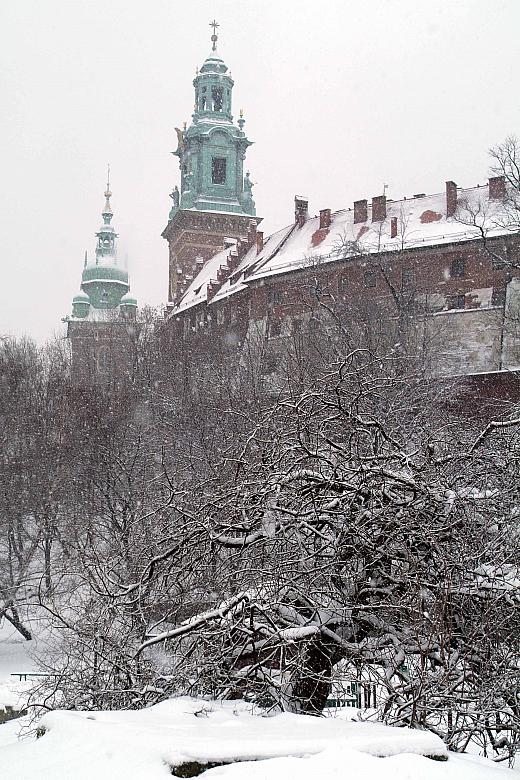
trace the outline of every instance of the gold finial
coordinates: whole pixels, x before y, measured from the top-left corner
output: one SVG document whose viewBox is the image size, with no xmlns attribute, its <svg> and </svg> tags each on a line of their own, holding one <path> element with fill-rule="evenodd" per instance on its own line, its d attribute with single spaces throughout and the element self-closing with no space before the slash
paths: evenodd
<svg viewBox="0 0 520 780">
<path fill-rule="evenodd" d="M 240 118 L 243 118 L 243 114 L 244 114 L 242 107 L 240 110 Z"/>
<path fill-rule="evenodd" d="M 210 24 L 209 26 L 213 28 L 213 34 L 211 35 L 212 47 L 212 51 L 216 51 L 216 44 L 218 39 L 218 35 L 216 33 L 217 28 L 220 26 L 214 19 Z"/>
<path fill-rule="evenodd" d="M 186 131 L 187 123 L 185 120 L 183 123 L 183 130 Z"/>
<path fill-rule="evenodd" d="M 105 194 L 105 197 L 108 198 L 110 197 L 112 193 L 110 191 L 110 165 L 108 162 L 107 167 L 107 182 Z"/>
<path fill-rule="evenodd" d="M 112 194 L 110 190 L 110 163 L 107 166 L 107 183 L 105 193 L 104 193 L 106 201 L 105 202 L 105 206 L 102 214 L 111 215 L 112 211 L 110 203 L 110 198 Z M 110 217 L 107 217 L 109 222 Z"/>
</svg>

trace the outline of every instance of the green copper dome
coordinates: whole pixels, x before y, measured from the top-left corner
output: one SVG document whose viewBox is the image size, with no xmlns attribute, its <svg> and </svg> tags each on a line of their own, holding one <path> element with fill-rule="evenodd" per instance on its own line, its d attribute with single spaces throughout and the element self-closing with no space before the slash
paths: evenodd
<svg viewBox="0 0 520 780">
<path fill-rule="evenodd" d="M 90 301 L 89 297 L 85 292 L 81 291 L 76 295 L 74 296 L 73 300 L 73 304 L 76 303 L 85 303 L 89 305 L 90 305 Z"/>
<path fill-rule="evenodd" d="M 128 271 L 114 264 L 109 264 L 101 264 L 92 265 L 85 267 L 82 274 L 82 287 L 87 284 L 91 284 L 100 281 L 109 281 L 118 282 L 124 285 L 128 286 Z"/>
<path fill-rule="evenodd" d="M 200 74 L 213 73 L 223 74 L 227 72 L 228 69 L 221 57 L 219 57 L 216 51 L 215 52 L 211 52 L 204 62 L 200 69 Z"/>
<path fill-rule="evenodd" d="M 121 302 L 120 305 L 122 306 L 137 307 L 138 303 L 137 304 L 137 299 L 128 293 L 121 298 Z"/>
<path fill-rule="evenodd" d="M 96 312 L 111 310 L 117 315 L 120 306 L 125 307 L 126 317 L 137 308 L 137 299 L 128 296 L 129 288 L 129 277 L 127 269 L 120 265 L 117 258 L 116 244 L 117 234 L 111 222 L 113 214 L 110 202 L 111 194 L 108 181 L 105 193 L 105 205 L 102 213 L 103 223 L 96 234 L 97 242 L 94 258 L 89 261 L 86 254 L 82 273 L 81 292 L 73 298 L 73 318 L 87 319 L 95 321 L 99 318 Z M 100 317 L 107 317 L 103 313 Z"/>
<path fill-rule="evenodd" d="M 73 317 L 82 319 L 88 316 L 89 311 L 90 307 L 90 300 L 88 295 L 85 292 L 81 291 L 76 295 L 74 297 L 72 303 Z"/>
<path fill-rule="evenodd" d="M 96 248 L 95 259 L 92 263 L 86 263 L 82 274 L 82 289 L 87 293 L 94 308 L 103 310 L 110 309 L 115 309 L 120 305 L 121 299 L 129 290 L 128 271 L 118 265 L 116 251 L 116 242 L 117 234 L 111 222 L 113 214 L 110 202 L 111 193 L 107 182 L 107 188 L 105 192 L 105 206 L 102 213 L 103 223 L 96 234 L 98 240 Z"/>
</svg>

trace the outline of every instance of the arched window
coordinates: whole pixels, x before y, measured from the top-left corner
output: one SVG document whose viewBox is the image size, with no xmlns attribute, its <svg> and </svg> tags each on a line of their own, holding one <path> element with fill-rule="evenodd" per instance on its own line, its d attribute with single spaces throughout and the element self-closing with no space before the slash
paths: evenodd
<svg viewBox="0 0 520 780">
<path fill-rule="evenodd" d="M 213 109 L 216 113 L 222 111 L 223 105 L 223 89 L 220 87 L 212 87 L 212 91 Z"/>
</svg>

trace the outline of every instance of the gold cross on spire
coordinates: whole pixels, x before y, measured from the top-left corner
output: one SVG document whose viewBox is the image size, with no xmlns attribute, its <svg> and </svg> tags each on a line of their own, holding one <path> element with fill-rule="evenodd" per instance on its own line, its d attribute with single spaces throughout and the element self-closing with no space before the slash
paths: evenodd
<svg viewBox="0 0 520 780">
<path fill-rule="evenodd" d="M 102 213 L 104 217 L 104 222 L 110 222 L 111 215 L 112 215 L 112 211 L 110 203 L 110 198 L 112 194 L 110 190 L 110 163 L 107 166 L 107 183 L 106 190 L 104 194 L 106 199 L 105 204 L 104 210 Z M 110 215 L 106 217 L 106 220 L 104 215 Z"/>
<path fill-rule="evenodd" d="M 110 165 L 108 162 L 107 167 L 107 184 L 106 188 L 105 197 L 110 197 L 111 194 L 110 189 Z"/>
<path fill-rule="evenodd" d="M 213 33 L 211 37 L 212 45 L 212 51 L 216 51 L 216 45 L 218 38 L 218 36 L 216 32 L 217 29 L 220 25 L 214 20 L 208 25 L 213 28 Z"/>
</svg>

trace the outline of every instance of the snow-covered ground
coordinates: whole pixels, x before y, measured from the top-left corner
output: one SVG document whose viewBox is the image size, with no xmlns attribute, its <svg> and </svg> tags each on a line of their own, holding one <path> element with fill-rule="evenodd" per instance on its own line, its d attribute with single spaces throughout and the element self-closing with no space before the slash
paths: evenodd
<svg viewBox="0 0 520 780">
<path fill-rule="evenodd" d="M 250 706 L 242 702 L 210 702 L 180 697 L 140 711 L 78 712 L 55 711 L 44 716 L 40 724 L 46 731 L 41 737 L 16 740 L 16 721 L 0 727 L 0 776 L 20 780 L 88 780 L 154 780 L 171 776 L 173 768 L 192 762 L 226 764 L 206 770 L 204 777 L 256 780 L 285 780 L 289 777 L 308 780 L 354 777 L 359 780 L 413 780 L 495 780 L 518 779 L 518 774 L 480 758 L 448 754 L 441 740 L 432 733 L 391 728 L 375 723 L 350 722 L 332 718 L 316 718 L 286 714 L 267 717 L 252 713 Z M 428 756 L 448 759 L 444 761 L 432 760 Z"/>
<path fill-rule="evenodd" d="M 26 641 L 6 619 L 0 619 L 0 710 L 10 707 L 17 709 L 23 709 L 25 705 L 25 693 L 31 685 L 30 681 L 20 680 L 16 675 L 33 673 L 37 671 L 36 665 L 30 654 L 34 648 L 34 641 Z"/>
</svg>

